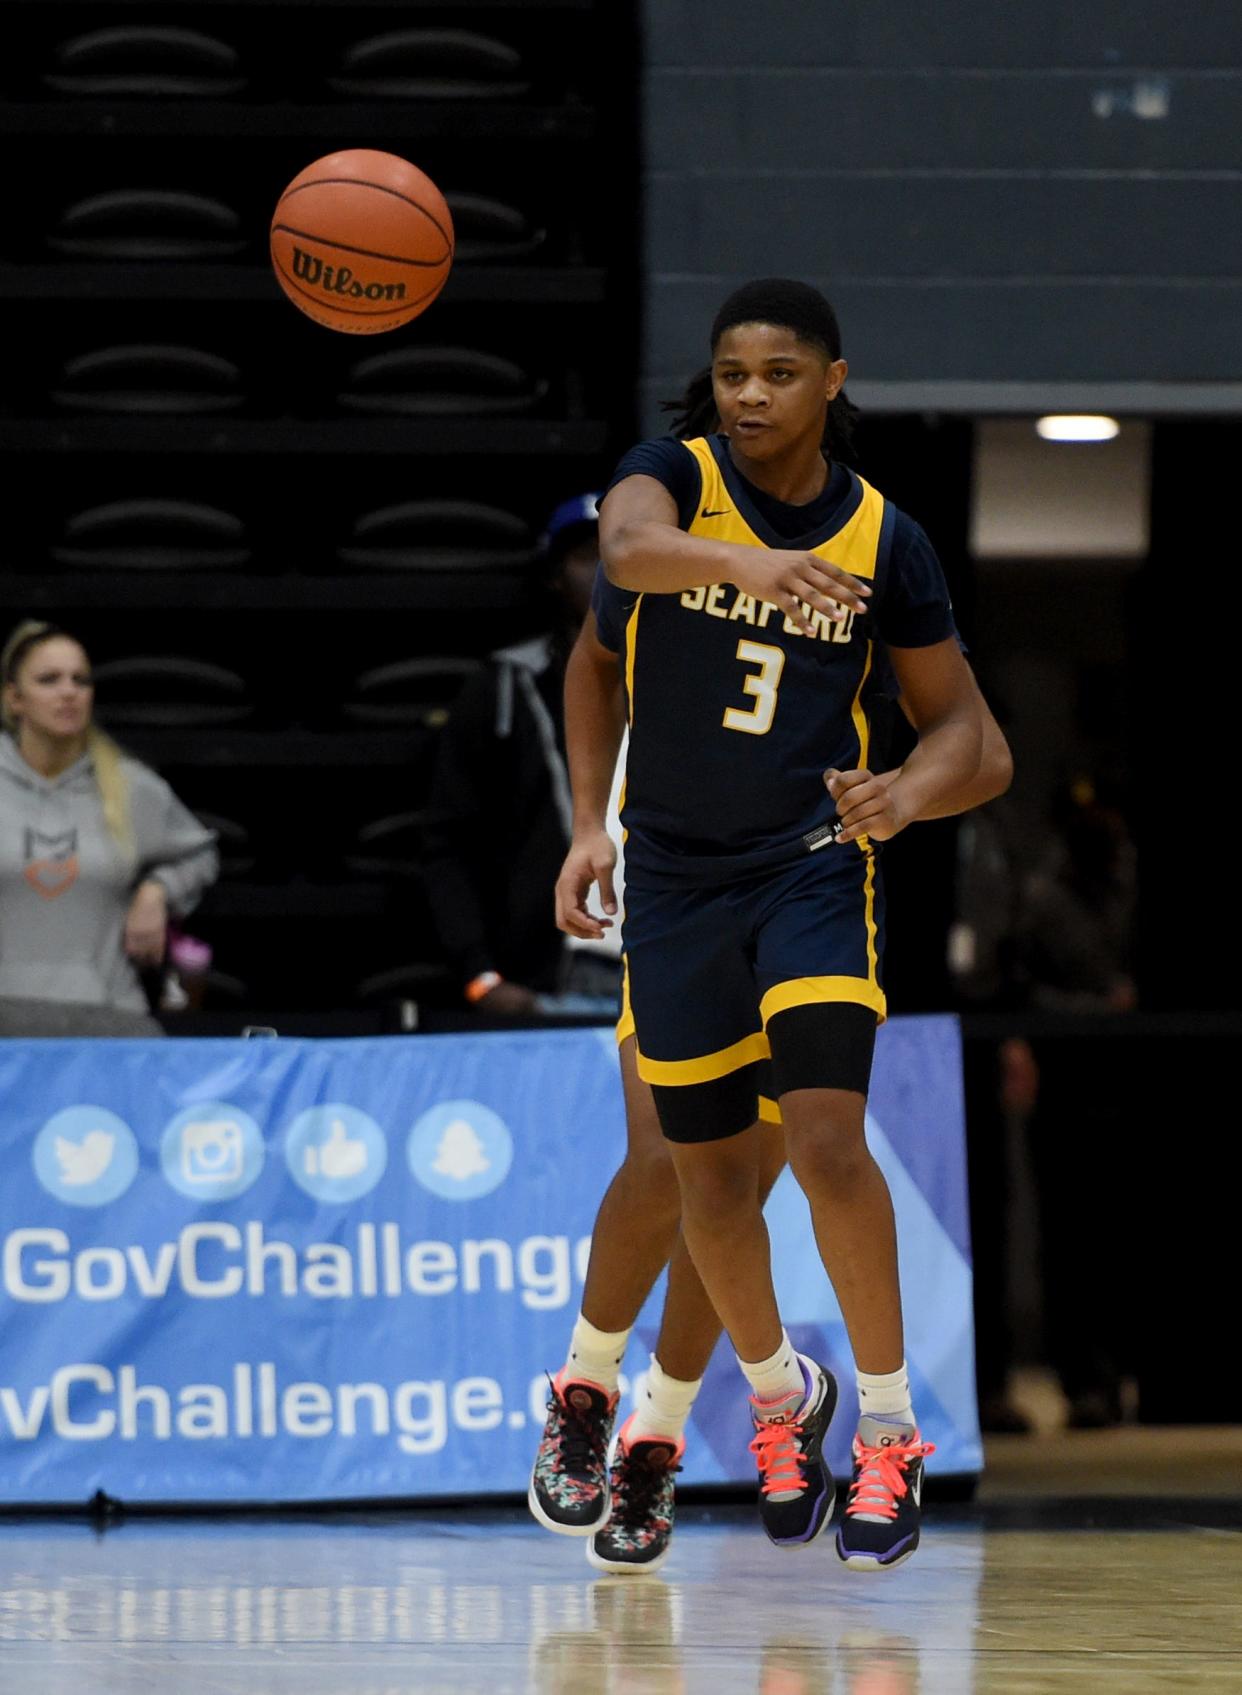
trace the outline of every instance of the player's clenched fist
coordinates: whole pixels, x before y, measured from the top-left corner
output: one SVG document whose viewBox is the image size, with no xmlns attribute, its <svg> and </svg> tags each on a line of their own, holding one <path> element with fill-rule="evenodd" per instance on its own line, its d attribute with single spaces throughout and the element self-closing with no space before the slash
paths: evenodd
<svg viewBox="0 0 1242 1695">
<path fill-rule="evenodd" d="M 601 828 L 573 840 L 555 887 L 556 923 L 562 932 L 577 938 L 599 940 L 612 925 L 612 917 L 597 918 L 586 907 L 592 885 L 598 885 L 604 913 L 612 916 L 617 909 L 613 881 L 617 852 L 615 844 L 605 830 Z"/>
<path fill-rule="evenodd" d="M 866 835 L 878 841 L 890 840 L 911 820 L 902 814 L 898 796 L 884 779 L 864 769 L 845 772 L 830 769 L 824 773 L 825 784 L 837 807 L 838 815 L 845 827 L 836 838 L 837 843 L 845 843 Z"/>
</svg>

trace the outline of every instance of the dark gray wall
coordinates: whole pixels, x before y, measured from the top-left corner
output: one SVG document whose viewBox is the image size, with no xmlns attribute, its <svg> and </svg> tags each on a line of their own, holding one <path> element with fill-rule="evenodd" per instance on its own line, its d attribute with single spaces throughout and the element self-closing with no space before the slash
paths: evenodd
<svg viewBox="0 0 1242 1695">
<path fill-rule="evenodd" d="M 716 305 L 734 283 L 761 274 L 797 274 L 823 286 L 839 308 L 858 399 L 875 407 L 1021 411 L 1056 405 L 1242 411 L 1242 4 L 1237 0 L 1019 0 L 645 0 L 646 331 L 643 382 L 648 411 L 705 357 L 704 334 Z"/>
</svg>

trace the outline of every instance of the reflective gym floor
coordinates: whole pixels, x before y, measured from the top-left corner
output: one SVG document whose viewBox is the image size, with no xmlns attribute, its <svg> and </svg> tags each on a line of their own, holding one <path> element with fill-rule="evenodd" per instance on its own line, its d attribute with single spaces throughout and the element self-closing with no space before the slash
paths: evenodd
<svg viewBox="0 0 1242 1695">
<path fill-rule="evenodd" d="M 1068 1444 L 1017 1443 L 999 1462 L 977 1504 L 932 1506 L 918 1557 L 897 1572 L 869 1579 L 838 1566 L 828 1536 L 801 1554 L 770 1549 L 747 1508 L 686 1508 L 670 1561 L 658 1577 L 630 1580 L 598 1577 L 585 1563 L 581 1543 L 542 1532 L 517 1509 L 283 1518 L 125 1518 L 100 1530 L 80 1520 L 10 1518 L 0 1523 L 0 1660 L 6 1690 L 34 1695 L 521 1695 L 962 1695 L 1242 1690 L 1242 1443 L 1237 1432 L 1199 1432 L 1184 1441 L 1181 1461 L 1158 1438 L 1094 1435 Z M 1143 1494 L 1144 1456 L 1147 1474 L 1176 1494 Z"/>
</svg>

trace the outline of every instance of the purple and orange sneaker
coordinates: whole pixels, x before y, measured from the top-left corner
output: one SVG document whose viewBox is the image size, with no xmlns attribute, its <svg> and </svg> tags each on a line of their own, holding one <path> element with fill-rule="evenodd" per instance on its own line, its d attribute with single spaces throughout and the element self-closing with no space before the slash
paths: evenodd
<svg viewBox="0 0 1242 1695">
<path fill-rule="evenodd" d="M 646 1574 L 657 1570 L 668 1556 L 674 1524 L 674 1478 L 685 1450 L 684 1440 L 655 1436 L 641 1436 L 631 1441 L 628 1434 L 634 1422 L 633 1414 L 618 1434 L 609 1480 L 611 1508 L 607 1522 L 594 1536 L 586 1554 L 591 1565 L 606 1572 Z"/>
<path fill-rule="evenodd" d="M 550 1383 L 547 1417 L 528 1492 L 528 1503 L 533 1516 L 547 1528 L 558 1533 L 577 1536 L 591 1536 L 609 1517 L 608 1449 L 618 1397 L 592 1381 L 569 1378 L 563 1369 Z"/>
<path fill-rule="evenodd" d="M 800 1354 L 805 1389 L 777 1402 L 750 1401 L 756 1434 L 749 1445 L 761 1475 L 760 1516 L 769 1539 L 778 1546 L 808 1545 L 821 1533 L 831 1515 L 835 1499 L 835 1485 L 821 1449 L 837 1403 L 837 1385 L 830 1371 Z"/>
<path fill-rule="evenodd" d="M 853 1473 L 843 1520 L 836 1539 L 837 1555 L 850 1570 L 891 1570 L 913 1556 L 920 1539 L 921 1493 L 924 1459 L 934 1451 L 934 1445 L 923 1442 L 917 1430 L 904 1425 L 889 1425 L 865 1416 L 853 1443 Z"/>
</svg>

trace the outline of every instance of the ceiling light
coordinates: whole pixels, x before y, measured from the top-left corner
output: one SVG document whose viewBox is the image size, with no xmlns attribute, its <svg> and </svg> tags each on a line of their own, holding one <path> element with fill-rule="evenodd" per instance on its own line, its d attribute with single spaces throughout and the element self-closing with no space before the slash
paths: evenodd
<svg viewBox="0 0 1242 1695">
<path fill-rule="evenodd" d="M 1112 440 L 1119 434 L 1120 425 L 1116 419 L 1102 415 L 1068 414 L 1064 415 L 1047 415 L 1037 419 L 1035 427 L 1038 434 L 1043 440 L 1059 442 L 1096 442 Z"/>
</svg>

